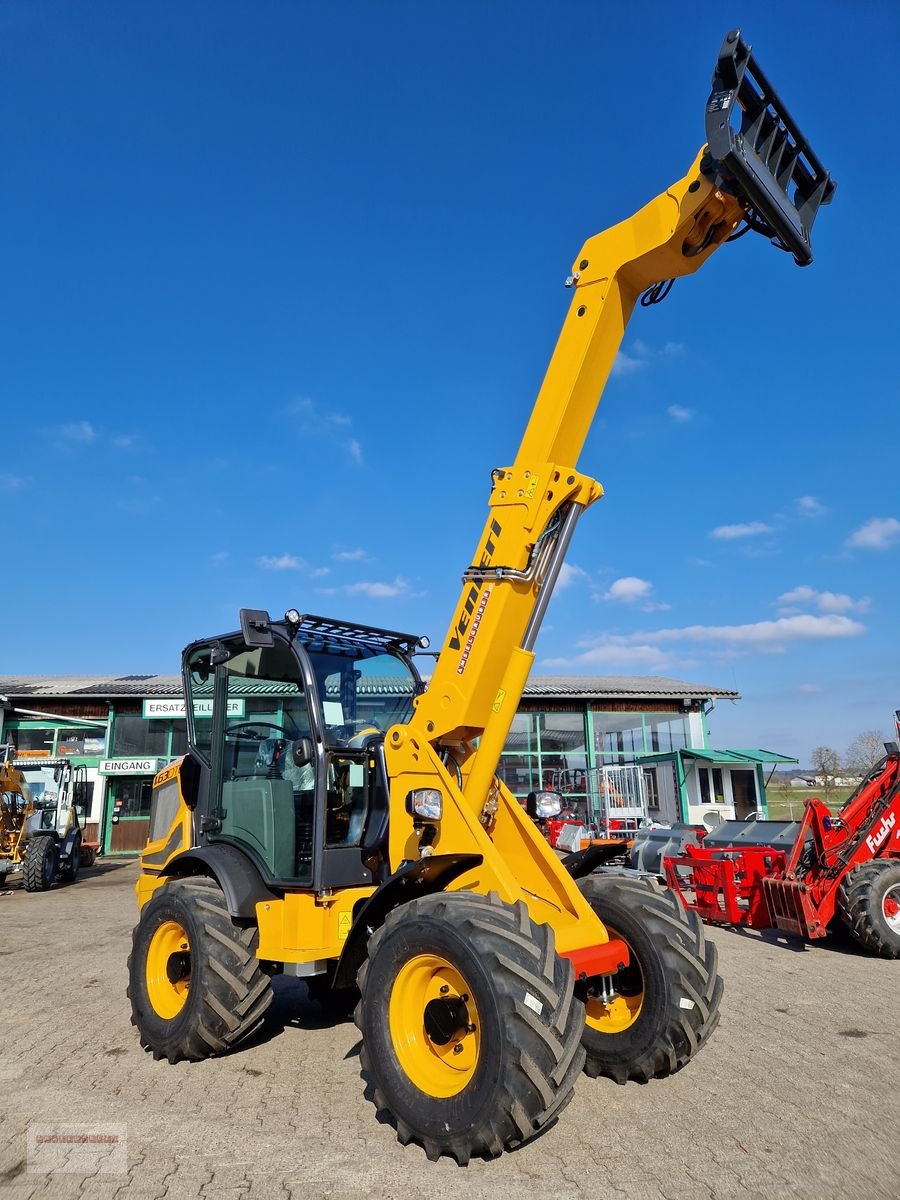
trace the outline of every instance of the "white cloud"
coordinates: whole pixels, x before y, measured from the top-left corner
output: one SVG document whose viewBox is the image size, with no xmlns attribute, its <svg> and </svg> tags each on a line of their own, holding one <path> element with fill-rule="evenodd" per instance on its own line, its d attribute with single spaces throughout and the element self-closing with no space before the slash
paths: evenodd
<svg viewBox="0 0 900 1200">
<path fill-rule="evenodd" d="M 637 671 L 654 673 L 667 668 L 670 664 L 670 658 L 657 647 L 642 645 L 625 645 L 611 640 L 588 650 L 572 658 L 552 658 L 543 661 L 541 665 L 548 668 L 566 668 L 574 666 L 612 671 Z"/>
<path fill-rule="evenodd" d="M 311 578 L 320 578 L 331 574 L 331 568 L 324 566 L 318 567 L 311 567 L 308 572 Z"/>
<path fill-rule="evenodd" d="M 0 474 L 0 490 L 12 492 L 19 491 L 25 488 L 30 481 L 29 478 L 12 474 L 5 474 Z"/>
<path fill-rule="evenodd" d="M 889 518 L 872 518 L 852 533 L 848 540 L 848 546 L 855 548 L 882 550 L 890 548 L 900 539 L 900 520 Z"/>
<path fill-rule="evenodd" d="M 652 589 L 652 584 L 648 581 L 635 577 L 622 577 L 611 584 L 607 592 L 601 598 L 607 601 L 629 604 L 648 597 Z"/>
<path fill-rule="evenodd" d="M 635 577 L 623 577 L 614 581 L 606 592 L 601 594 L 598 598 L 611 603 L 619 603 L 629 605 L 636 605 L 644 612 L 664 611 L 670 608 L 668 604 L 652 600 L 651 595 L 654 586 L 648 581 Z"/>
<path fill-rule="evenodd" d="M 379 599 L 392 598 L 403 595 L 410 595 L 410 590 L 408 581 L 398 577 L 391 583 L 372 581 L 362 581 L 347 585 L 343 589 L 346 594 L 353 595 L 361 594 L 373 599 Z"/>
<path fill-rule="evenodd" d="M 556 590 L 560 591 L 568 587 L 579 580 L 587 578 L 587 573 L 577 565 L 563 562 L 556 584 Z"/>
<path fill-rule="evenodd" d="M 796 501 L 796 505 L 800 515 L 807 517 L 818 517 L 826 514 L 828 510 L 816 497 L 810 496 L 801 496 Z"/>
<path fill-rule="evenodd" d="M 136 435 L 130 434 L 118 435 L 112 439 L 113 446 L 118 449 L 130 449 L 134 447 L 138 439 Z"/>
<path fill-rule="evenodd" d="M 662 358 L 674 356 L 680 354 L 684 348 L 683 344 L 672 341 L 666 342 L 663 347 L 657 350 L 641 339 L 636 337 L 630 344 L 628 352 L 620 349 L 615 358 L 610 373 L 612 377 L 619 378 L 631 375 L 642 370 L 650 364 L 652 360 Z"/>
<path fill-rule="evenodd" d="M 304 560 L 288 553 L 285 553 L 278 556 L 260 556 L 257 561 L 258 565 L 264 569 L 273 570 L 298 570 L 303 569 L 305 565 Z"/>
<path fill-rule="evenodd" d="M 610 373 L 613 378 L 620 378 L 633 374 L 647 366 L 647 360 L 631 356 L 620 350 L 617 354 L 612 365 Z"/>
<path fill-rule="evenodd" d="M 321 408 L 310 397 L 299 397 L 289 403 L 285 409 L 286 414 L 295 420 L 298 431 L 306 438 L 323 440 L 339 443 L 352 463 L 359 465 L 364 461 L 363 449 L 359 439 L 350 435 L 353 423 L 351 417 L 341 413 Z"/>
<path fill-rule="evenodd" d="M 361 548 L 354 548 L 356 549 L 345 551 L 339 551 L 332 554 L 332 558 L 336 561 L 343 562 L 351 562 L 363 560 L 367 557 L 367 551 Z"/>
<path fill-rule="evenodd" d="M 772 532 L 772 527 L 760 520 L 746 523 L 718 526 L 711 531 L 709 536 L 719 540 L 732 540 L 757 536 Z"/>
<path fill-rule="evenodd" d="M 710 644 L 715 643 L 737 647 L 764 648 L 781 650 L 786 643 L 835 639 L 857 636 L 865 632 L 866 626 L 845 616 L 830 614 L 820 616 L 803 614 L 740 625 L 724 625 L 718 626 L 696 625 L 627 635 L 626 641 L 630 644 L 644 642 L 653 644 L 678 643 Z"/>
<path fill-rule="evenodd" d="M 96 432 L 89 422 L 82 420 L 58 427 L 55 431 L 56 436 L 63 441 L 72 444 L 88 444 L 96 439 Z"/>
<path fill-rule="evenodd" d="M 855 600 L 848 595 L 829 592 L 820 592 L 806 585 L 801 585 L 779 596 L 776 603 L 780 610 L 786 614 L 798 611 L 798 607 L 814 608 L 823 613 L 838 613 L 855 611 L 861 613 L 868 612 L 871 603 L 869 598 L 865 597 Z"/>
<path fill-rule="evenodd" d="M 221 551 L 212 554 L 209 558 L 210 562 L 217 565 L 226 562 L 230 557 L 229 552 Z"/>
<path fill-rule="evenodd" d="M 819 694 L 824 690 L 821 685 L 813 683 L 803 683 L 798 686 L 798 690 L 802 693 L 807 694 Z"/>
<path fill-rule="evenodd" d="M 669 416 L 675 421 L 679 423 L 689 423 L 693 418 L 694 414 L 694 410 L 675 404 L 671 404 L 666 410 Z"/>
</svg>

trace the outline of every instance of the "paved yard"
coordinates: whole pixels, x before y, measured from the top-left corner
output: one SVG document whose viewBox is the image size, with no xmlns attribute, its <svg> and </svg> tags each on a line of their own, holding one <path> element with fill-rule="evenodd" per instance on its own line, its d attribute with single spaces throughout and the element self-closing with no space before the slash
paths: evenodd
<svg viewBox="0 0 900 1200">
<path fill-rule="evenodd" d="M 419 1147 L 400 1147 L 391 1128 L 377 1122 L 360 1080 L 355 1026 L 324 1023 L 299 982 L 281 980 L 273 1027 L 263 1040 L 224 1059 L 173 1066 L 155 1062 L 138 1048 L 124 994 L 136 864 L 102 862 L 72 887 L 29 896 L 19 889 L 0 897 L 0 1196 L 4 1200 L 80 1196 L 129 1200 L 184 1197 L 295 1199 L 433 1196 L 448 1200 L 528 1200 L 531 1196 L 672 1200 L 689 1197 L 897 1197 L 900 1193 L 898 1027 L 900 967 L 829 943 L 812 948 L 729 931 L 714 932 L 727 985 L 721 1024 L 711 1044 L 687 1069 L 669 1080 L 623 1087 L 585 1077 L 558 1124 L 520 1151 L 461 1169 L 448 1159 L 430 1165 Z M 108 1149 L 38 1143 L 36 1138 L 69 1122 L 113 1137 Z M 35 1166 L 68 1166 L 68 1171 L 28 1169 L 29 1130 Z"/>
</svg>

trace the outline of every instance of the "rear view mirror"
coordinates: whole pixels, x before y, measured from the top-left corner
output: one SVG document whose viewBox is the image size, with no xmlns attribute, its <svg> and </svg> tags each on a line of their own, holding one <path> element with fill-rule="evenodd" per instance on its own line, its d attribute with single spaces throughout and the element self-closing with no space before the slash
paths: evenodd
<svg viewBox="0 0 900 1200">
<path fill-rule="evenodd" d="M 293 760 L 296 766 L 303 767 L 311 763 L 314 757 L 314 748 L 311 739 L 306 737 L 302 737 L 293 742 L 292 753 Z"/>
</svg>

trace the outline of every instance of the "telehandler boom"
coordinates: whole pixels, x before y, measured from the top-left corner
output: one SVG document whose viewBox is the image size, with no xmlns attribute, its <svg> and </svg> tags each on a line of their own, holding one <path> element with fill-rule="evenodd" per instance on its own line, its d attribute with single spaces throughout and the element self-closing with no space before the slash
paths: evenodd
<svg viewBox="0 0 900 1200">
<path fill-rule="evenodd" d="M 765 234 L 803 265 L 811 261 L 810 233 L 818 209 L 835 187 L 736 30 L 722 44 L 706 112 L 707 142 L 683 177 L 630 219 L 587 240 L 568 279 L 574 298 L 513 465 L 493 471 L 488 515 L 427 691 L 412 660 L 424 638 L 289 611 L 277 622 L 261 611 L 242 610 L 240 631 L 192 643 L 183 654 L 190 752 L 156 776 L 129 972 L 132 1017 L 144 1046 L 171 1062 L 223 1053 L 254 1032 L 272 998 L 270 976 L 277 971 L 305 978 L 323 1002 L 356 999 L 363 1071 L 402 1142 L 418 1141 L 430 1158 L 497 1154 L 530 1138 L 562 1111 L 582 1070 L 624 1081 L 670 1074 L 691 1059 L 716 1026 L 722 988 L 714 951 L 696 914 L 685 913 L 676 896 L 637 874 L 572 877 L 495 772 L 534 657 L 534 644 L 576 523 L 603 488 L 575 465 L 633 308 L 661 300 L 674 279 L 695 272 L 743 227 Z"/>
</svg>

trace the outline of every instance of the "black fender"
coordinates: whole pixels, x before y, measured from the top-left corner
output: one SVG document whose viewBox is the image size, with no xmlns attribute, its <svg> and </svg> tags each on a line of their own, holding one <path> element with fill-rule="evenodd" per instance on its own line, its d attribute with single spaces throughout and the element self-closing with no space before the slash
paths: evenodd
<svg viewBox="0 0 900 1200">
<path fill-rule="evenodd" d="M 611 859 L 627 853 L 627 843 L 623 842 L 619 845 L 613 843 L 597 845 L 590 845 L 584 849 L 566 855 L 561 859 L 562 864 L 573 879 L 579 879 L 591 873 Z"/>
<path fill-rule="evenodd" d="M 477 854 L 449 854 L 430 856 L 404 864 L 370 896 L 355 918 L 334 974 L 332 985 L 335 989 L 355 986 L 357 972 L 366 957 L 369 938 L 383 924 L 388 912 L 411 899 L 445 890 L 448 884 L 460 875 L 482 863 L 484 856 Z"/>
<path fill-rule="evenodd" d="M 275 901 L 281 898 L 267 887 L 258 869 L 246 854 L 233 846 L 222 844 L 190 849 L 177 855 L 167 863 L 162 873 L 167 876 L 177 877 L 201 874 L 214 878 L 223 891 L 230 915 L 235 918 L 256 920 L 256 904 L 262 901 Z"/>
</svg>

